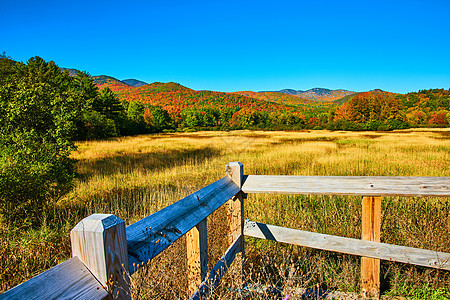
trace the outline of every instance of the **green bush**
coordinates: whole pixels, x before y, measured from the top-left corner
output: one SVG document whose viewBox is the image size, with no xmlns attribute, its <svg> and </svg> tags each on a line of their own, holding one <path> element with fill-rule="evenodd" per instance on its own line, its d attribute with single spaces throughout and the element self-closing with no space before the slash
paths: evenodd
<svg viewBox="0 0 450 300">
<path fill-rule="evenodd" d="M 85 132 L 84 134 L 85 138 L 89 140 L 102 138 L 113 137 L 120 135 L 119 134 L 118 130 L 114 121 L 114 120 L 108 118 L 104 115 L 96 111 L 86 111 L 83 115 L 84 128 Z"/>
<path fill-rule="evenodd" d="M 377 129 L 377 131 L 387 131 L 391 128 L 387 127 L 389 126 L 384 124 L 382 125 L 380 125 Z"/>
<path fill-rule="evenodd" d="M 382 122 L 379 120 L 374 120 L 376 121 L 371 121 L 366 124 L 366 130 L 377 131 L 380 126 L 384 126 L 383 122 Z"/>
<path fill-rule="evenodd" d="M 408 124 L 407 124 L 400 120 L 394 119 L 391 119 L 387 120 L 387 126 L 388 126 L 390 130 L 401 129 L 405 129 L 409 127 Z"/>
</svg>

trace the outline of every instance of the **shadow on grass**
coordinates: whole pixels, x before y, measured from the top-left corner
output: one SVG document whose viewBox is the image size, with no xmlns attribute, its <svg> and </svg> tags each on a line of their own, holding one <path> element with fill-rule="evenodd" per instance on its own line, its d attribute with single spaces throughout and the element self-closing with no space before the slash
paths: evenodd
<svg viewBox="0 0 450 300">
<path fill-rule="evenodd" d="M 220 151 L 211 147 L 203 147 L 205 148 L 193 149 L 187 149 L 167 150 L 163 152 L 117 154 L 112 157 L 102 158 L 91 160 L 81 160 L 77 162 L 79 178 L 85 180 L 97 174 L 110 175 L 122 172 L 123 173 L 129 172 L 133 170 L 144 170 L 148 171 L 153 170 L 159 170 L 168 169 L 180 165 L 184 165 L 190 163 L 201 163 L 206 160 L 221 155 Z"/>
</svg>

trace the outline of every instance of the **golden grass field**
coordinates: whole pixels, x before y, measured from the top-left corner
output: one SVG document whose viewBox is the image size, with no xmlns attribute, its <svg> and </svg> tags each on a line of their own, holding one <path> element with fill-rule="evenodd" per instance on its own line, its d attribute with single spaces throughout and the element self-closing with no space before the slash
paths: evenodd
<svg viewBox="0 0 450 300">
<path fill-rule="evenodd" d="M 253 131 L 172 133 L 117 138 L 100 141 L 77 142 L 78 150 L 71 155 L 77 162 L 79 176 L 72 191 L 42 214 L 42 228 L 24 232 L 16 228 L 1 228 L 0 268 L 1 292 L 70 257 L 69 231 L 83 218 L 93 213 L 112 213 L 125 220 L 127 226 L 225 176 L 225 165 L 232 160 L 244 163 L 244 174 L 388 176 L 450 176 L 450 129 L 416 129 L 390 132 L 348 132 L 312 131 L 290 132 Z M 293 300 L 297 288 L 318 288 L 354 292 L 359 292 L 359 257 L 309 249 L 250 238 L 246 238 L 246 277 L 251 284 L 283 287 Z M 355 197 L 265 195 L 248 195 L 245 204 L 245 218 L 269 224 L 349 237 L 359 238 L 361 233 L 361 198 Z M 450 198 L 415 198 L 389 197 L 382 200 L 382 242 L 450 252 Z M 150 299 L 164 298 L 169 299 L 188 298 L 186 291 L 186 269 L 184 240 L 180 239 L 147 267 L 133 275 L 133 293 L 137 298 Z M 385 297 L 404 296 L 412 298 L 448 299 L 450 295 L 450 272 L 386 262 L 382 262 L 382 289 Z M 210 263 L 214 264 L 226 248 L 225 211 L 218 209 L 208 220 Z M 233 275 L 231 271 L 217 290 L 214 299 L 228 299 L 236 296 Z M 250 298 L 268 298 L 267 294 L 252 292 Z"/>
</svg>

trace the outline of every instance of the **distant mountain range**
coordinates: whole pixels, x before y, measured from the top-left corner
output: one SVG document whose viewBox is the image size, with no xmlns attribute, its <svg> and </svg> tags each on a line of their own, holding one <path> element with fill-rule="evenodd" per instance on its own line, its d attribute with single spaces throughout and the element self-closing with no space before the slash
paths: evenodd
<svg viewBox="0 0 450 300">
<path fill-rule="evenodd" d="M 235 92 L 238 94 L 260 99 L 264 98 L 267 100 L 282 103 L 298 104 L 300 103 L 304 104 L 304 100 L 308 100 L 316 102 L 333 102 L 344 98 L 347 100 L 349 96 L 355 94 L 355 92 L 343 89 L 334 90 L 323 88 L 313 88 L 305 91 L 304 90 L 284 89 L 278 91 L 242 92 Z M 134 87 L 141 87 L 149 84 L 145 82 L 135 79 L 128 79 L 122 80 L 106 75 L 100 75 L 91 77 L 97 85 L 110 84 L 117 84 L 123 88 L 127 86 Z M 76 76 L 78 69 L 61 68 L 62 71 L 68 70 L 70 76 Z M 285 95 L 294 96 L 302 99 L 296 100 L 296 98 L 291 98 L 287 100 L 280 96 L 280 93 Z"/>
<path fill-rule="evenodd" d="M 341 89 L 336 90 L 332 90 L 324 88 L 314 88 L 304 91 L 303 90 L 285 89 L 277 91 L 262 91 L 259 93 L 273 92 L 296 96 L 305 99 L 316 101 L 324 101 L 329 102 L 333 101 L 338 100 L 348 95 L 354 94 L 355 92 L 347 90 Z"/>
<path fill-rule="evenodd" d="M 67 70 L 69 73 L 69 75 L 73 77 L 76 76 L 76 75 L 79 70 L 75 69 L 65 68 L 60 68 L 63 72 Z"/>
<path fill-rule="evenodd" d="M 275 102 L 282 103 L 298 104 L 300 103 L 304 104 L 305 100 L 316 102 L 333 102 L 348 96 L 355 94 L 355 92 L 343 89 L 333 90 L 322 88 L 313 88 L 306 91 L 289 89 L 285 89 L 278 91 L 262 91 L 258 92 L 244 91 L 236 92 L 234 93 L 259 99 L 263 99 Z M 108 84 L 120 85 L 121 89 L 126 88 L 126 86 L 135 87 L 141 87 L 149 84 L 145 82 L 135 79 L 120 80 L 110 76 L 104 75 L 92 76 L 95 83 L 99 85 Z M 283 98 L 282 95 L 283 94 L 290 98 Z M 162 84 L 160 83 L 151 83 L 154 84 Z"/>
<path fill-rule="evenodd" d="M 101 84 L 110 83 L 118 83 L 127 85 L 133 87 L 138 87 L 143 86 L 149 84 L 145 82 L 135 79 L 130 79 L 120 80 L 110 76 L 104 75 L 100 75 L 98 76 L 94 76 L 92 77 L 95 83 L 99 85 Z"/>
<path fill-rule="evenodd" d="M 120 80 L 110 76 L 104 75 L 100 75 L 98 76 L 93 76 L 94 82 L 98 84 L 102 84 L 108 82 L 114 82 L 121 83 L 134 87 L 138 87 L 143 86 L 149 84 L 145 82 L 140 80 L 134 79 L 130 79 Z M 79 71 L 79 70 L 71 68 L 60 68 L 63 72 L 68 71 L 70 76 L 76 76 Z"/>
<path fill-rule="evenodd" d="M 126 80 L 122 80 L 122 82 L 129 85 L 134 87 L 138 87 L 143 86 L 149 84 L 147 83 L 146 82 L 134 79 L 124 79 Z"/>
</svg>

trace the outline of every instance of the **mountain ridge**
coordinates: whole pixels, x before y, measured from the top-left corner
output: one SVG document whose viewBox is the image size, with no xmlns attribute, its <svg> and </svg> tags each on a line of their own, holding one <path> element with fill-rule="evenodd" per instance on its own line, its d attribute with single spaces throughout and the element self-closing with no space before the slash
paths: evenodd
<svg viewBox="0 0 450 300">
<path fill-rule="evenodd" d="M 67 71 L 69 72 L 69 76 L 73 77 L 76 76 L 79 71 L 79 70 L 71 68 L 64 68 L 62 67 L 60 68 L 62 72 Z"/>
<path fill-rule="evenodd" d="M 145 82 L 140 80 L 134 79 L 123 79 L 125 80 L 120 80 L 123 82 L 134 87 L 138 87 L 143 86 L 149 84 Z"/>
<path fill-rule="evenodd" d="M 321 101 L 330 102 L 338 100 L 348 95 L 354 94 L 355 92 L 343 89 L 339 89 L 333 90 L 325 88 L 312 88 L 306 91 L 300 90 L 288 89 L 284 89 L 277 91 L 261 91 L 258 93 L 265 93 L 269 92 L 280 93 L 286 94 L 299 97 L 305 99 L 316 101 Z"/>
<path fill-rule="evenodd" d="M 100 85 L 103 84 L 108 83 L 123 84 L 132 87 L 140 87 L 149 84 L 145 82 L 140 80 L 134 79 L 129 79 L 121 80 L 111 76 L 105 75 L 95 75 L 97 76 L 92 76 L 92 78 L 96 84 Z"/>
</svg>

